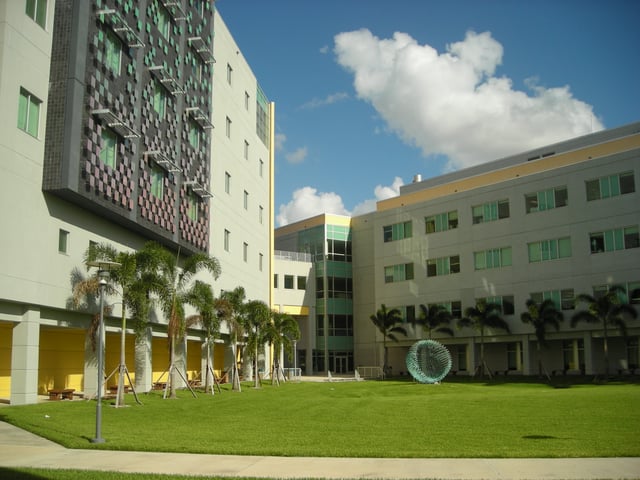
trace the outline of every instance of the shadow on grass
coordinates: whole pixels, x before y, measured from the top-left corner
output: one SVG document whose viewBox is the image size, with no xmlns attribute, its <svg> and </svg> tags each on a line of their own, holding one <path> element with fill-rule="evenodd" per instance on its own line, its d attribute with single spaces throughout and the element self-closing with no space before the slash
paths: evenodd
<svg viewBox="0 0 640 480">
<path fill-rule="evenodd" d="M 48 478 L 48 477 L 33 473 L 21 471 L 3 467 L 0 467 L 0 478 L 4 479 L 19 480 L 44 480 Z"/>
</svg>

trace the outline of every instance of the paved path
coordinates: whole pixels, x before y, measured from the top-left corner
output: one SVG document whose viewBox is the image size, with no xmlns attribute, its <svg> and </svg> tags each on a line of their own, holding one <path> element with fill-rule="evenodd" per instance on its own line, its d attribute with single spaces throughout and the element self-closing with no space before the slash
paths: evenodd
<svg viewBox="0 0 640 480">
<path fill-rule="evenodd" d="M 187 454 L 68 449 L 6 423 L 0 421 L 0 467 L 24 467 L 63 468 L 209 476 L 275 478 L 378 479 L 565 479 L 640 479 L 640 458 L 529 459 L 372 459 L 243 456 Z"/>
</svg>

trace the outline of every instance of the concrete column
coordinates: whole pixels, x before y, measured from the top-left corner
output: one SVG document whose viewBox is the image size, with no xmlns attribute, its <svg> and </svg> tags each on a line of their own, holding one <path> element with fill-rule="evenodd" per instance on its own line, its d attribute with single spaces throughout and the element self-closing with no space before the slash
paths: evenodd
<svg viewBox="0 0 640 480">
<path fill-rule="evenodd" d="M 149 392 L 152 387 L 152 331 L 150 327 L 147 327 L 143 333 L 136 337 L 135 342 L 135 387 L 137 392 Z"/>
<path fill-rule="evenodd" d="M 522 368 L 522 375 L 531 375 L 531 351 L 529 337 L 527 334 L 523 334 L 521 338 L 523 363 Z"/>
<path fill-rule="evenodd" d="M 98 362 L 97 357 L 97 341 L 98 335 L 96 331 L 96 350 L 94 350 L 92 339 L 88 329 L 85 336 L 84 357 L 84 384 L 83 389 L 86 398 L 94 398 L 97 394 L 97 384 L 98 380 L 97 365 Z"/>
<path fill-rule="evenodd" d="M 23 314 L 21 322 L 16 324 L 13 328 L 12 339 L 11 374 L 11 384 L 10 403 L 14 405 L 37 404 L 38 386 L 39 354 L 40 310 L 32 307 Z"/>
<path fill-rule="evenodd" d="M 594 375 L 598 373 L 594 368 L 593 355 L 593 347 L 592 336 L 590 331 L 584 331 L 584 349 L 585 371 L 586 375 Z M 577 368 L 581 367 L 578 364 L 576 367 Z"/>
</svg>

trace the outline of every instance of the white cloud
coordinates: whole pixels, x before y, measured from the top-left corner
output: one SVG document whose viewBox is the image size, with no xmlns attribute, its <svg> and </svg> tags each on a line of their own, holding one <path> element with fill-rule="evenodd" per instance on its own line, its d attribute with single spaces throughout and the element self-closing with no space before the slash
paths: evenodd
<svg viewBox="0 0 640 480">
<path fill-rule="evenodd" d="M 275 136 L 275 148 L 277 151 L 281 151 L 284 149 L 284 145 L 286 141 L 286 135 L 282 133 L 276 133 Z"/>
<path fill-rule="evenodd" d="M 375 187 L 374 192 L 375 198 L 367 200 L 356 205 L 352 213 L 346 209 L 340 196 L 333 192 L 318 192 L 314 187 L 306 186 L 293 192 L 292 199 L 289 203 L 281 205 L 276 219 L 279 227 L 291 223 L 324 213 L 340 215 L 353 216 L 364 214 L 376 210 L 376 202 L 399 195 L 400 188 L 403 184 L 403 180 L 396 176 L 391 186 L 385 186 L 379 185 Z"/>
<path fill-rule="evenodd" d="M 480 33 L 468 32 L 463 41 L 450 44 L 443 54 L 428 45 L 421 45 L 406 33 L 395 33 L 391 39 L 380 39 L 366 29 L 336 34 L 334 50 L 338 63 L 354 75 L 354 86 L 359 98 L 371 103 L 390 128 L 407 143 L 419 147 L 425 156 L 445 154 L 449 160 L 448 170 L 473 165 L 587 133 L 604 127 L 595 117 L 591 106 L 574 98 L 568 86 L 545 88 L 531 81 L 527 82 L 528 92 L 515 90 L 510 78 L 494 76 L 497 67 L 502 63 L 503 47 L 488 32 Z"/>
<path fill-rule="evenodd" d="M 400 187 L 404 185 L 403 180 L 399 177 L 396 176 L 391 186 L 387 186 L 377 185 L 374 190 L 375 198 L 366 200 L 356 205 L 353 210 L 352 215 L 355 216 L 375 211 L 377 202 L 386 199 L 398 196 L 400 193 Z"/>
<path fill-rule="evenodd" d="M 291 164 L 298 164 L 304 162 L 308 154 L 308 150 L 307 147 L 301 147 L 292 152 L 286 153 L 284 158 Z"/>
<path fill-rule="evenodd" d="M 280 205 L 279 212 L 276 219 L 279 226 L 283 226 L 291 223 L 324 213 L 343 215 L 350 215 L 344 206 L 341 197 L 337 194 L 333 192 L 320 192 L 308 185 L 293 192 L 292 200 L 285 205 Z"/>
<path fill-rule="evenodd" d="M 323 54 L 327 54 L 330 50 L 329 46 L 327 45 L 325 45 L 321 47 L 319 51 Z"/>
<path fill-rule="evenodd" d="M 324 99 L 315 98 L 304 104 L 299 108 L 303 109 L 311 109 L 333 104 L 335 103 L 349 98 L 349 94 L 345 92 L 338 92 L 331 94 L 327 95 Z"/>
</svg>

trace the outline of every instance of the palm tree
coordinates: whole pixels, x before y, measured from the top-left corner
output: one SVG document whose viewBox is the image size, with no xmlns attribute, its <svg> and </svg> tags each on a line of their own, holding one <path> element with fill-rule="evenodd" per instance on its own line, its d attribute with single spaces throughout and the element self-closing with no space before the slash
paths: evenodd
<svg viewBox="0 0 640 480">
<path fill-rule="evenodd" d="M 234 358 L 231 368 L 232 382 L 232 390 L 241 391 L 241 387 L 237 365 L 239 360 L 238 355 L 238 343 L 239 339 L 244 337 L 246 322 L 246 296 L 244 287 L 238 285 L 234 290 L 221 292 L 221 298 L 227 302 L 229 309 L 227 320 Z"/>
<path fill-rule="evenodd" d="M 458 321 L 458 327 L 463 328 L 468 327 L 473 329 L 480 333 L 480 365 L 478 367 L 482 376 L 486 365 L 484 354 L 484 337 L 486 329 L 500 329 L 504 330 L 508 333 L 510 333 L 509 327 L 506 321 L 501 316 L 502 309 L 501 305 L 494 303 L 487 303 L 485 299 L 478 299 L 475 306 L 466 308 L 464 313 L 464 317 Z"/>
<path fill-rule="evenodd" d="M 587 303 L 587 309 L 575 313 L 571 320 L 571 327 L 575 327 L 579 322 L 596 323 L 602 322 L 603 328 L 603 344 L 605 371 L 605 376 L 608 377 L 609 369 L 608 332 L 610 328 L 617 329 L 625 338 L 627 335 L 626 320 L 637 319 L 638 314 L 634 307 L 627 303 L 622 301 L 622 297 L 625 293 L 625 288 L 615 285 L 610 287 L 608 292 L 604 295 L 597 298 L 588 294 L 581 294 L 576 297 L 576 302 Z"/>
<path fill-rule="evenodd" d="M 175 344 L 184 338 L 186 327 L 184 306 L 187 301 L 187 293 L 191 285 L 192 280 L 196 274 L 204 270 L 210 272 L 216 280 L 221 272 L 220 264 L 216 258 L 204 253 L 196 253 L 184 259 L 182 263 L 182 269 L 178 265 L 178 257 L 174 257 L 167 249 L 154 242 L 149 242 L 143 247 L 144 253 L 150 264 L 156 266 L 155 287 L 163 313 L 168 320 L 167 330 L 170 354 L 169 378 L 170 392 L 170 398 L 176 398 L 175 384 L 174 377 L 176 368 L 175 363 Z"/>
<path fill-rule="evenodd" d="M 433 305 L 427 306 L 422 304 L 419 306 L 420 310 L 420 315 L 415 319 L 413 323 L 421 326 L 427 329 L 429 339 L 431 339 L 434 332 L 446 334 L 452 336 L 455 334 L 449 325 L 454 316 L 444 306 L 438 305 Z"/>
<path fill-rule="evenodd" d="M 265 330 L 265 339 L 273 349 L 274 361 L 272 375 L 272 384 L 279 384 L 279 376 L 280 368 L 279 361 L 280 357 L 284 351 L 288 351 L 290 358 L 293 345 L 292 340 L 298 340 L 300 336 L 299 326 L 296 320 L 288 314 L 272 311 L 270 321 Z"/>
<path fill-rule="evenodd" d="M 383 336 L 384 359 L 383 368 L 383 375 L 387 375 L 388 365 L 388 358 L 387 339 L 397 342 L 398 340 L 395 334 L 407 335 L 406 329 L 403 327 L 398 325 L 398 323 L 402 322 L 402 315 L 399 309 L 393 308 L 388 310 L 385 304 L 382 304 L 380 309 L 375 314 L 370 316 L 371 320 Z"/>
<path fill-rule="evenodd" d="M 527 311 L 521 313 L 521 318 L 522 322 L 533 326 L 537 341 L 537 351 L 539 372 L 539 376 L 542 376 L 543 369 L 541 354 L 541 349 L 547 346 L 546 333 L 547 327 L 552 327 L 559 331 L 560 323 L 564 318 L 563 313 L 557 309 L 554 301 L 550 299 L 543 300 L 539 305 L 535 300 L 530 298 L 526 302 Z M 546 376 L 550 380 L 549 374 L 545 371 Z"/>
<path fill-rule="evenodd" d="M 212 357 L 213 347 L 215 340 L 219 334 L 220 330 L 221 319 L 218 315 L 218 305 L 214 296 L 212 287 L 208 284 L 197 279 L 191 290 L 187 293 L 186 300 L 191 305 L 199 312 L 186 318 L 187 327 L 197 323 L 201 325 L 205 332 L 206 365 L 205 369 L 204 382 L 205 392 L 209 390 L 210 384 L 210 372 L 213 373 L 213 362 Z M 210 391 L 214 392 L 213 387 Z"/>
<path fill-rule="evenodd" d="M 110 244 L 102 243 L 100 244 L 91 244 L 84 254 L 84 262 L 87 266 L 90 262 L 99 261 L 115 262 L 121 264 L 118 268 L 110 271 L 110 281 L 107 285 L 107 295 L 119 293 L 122 297 L 121 338 L 119 371 L 116 407 L 124 406 L 125 378 L 129 374 L 125 362 L 125 347 L 127 312 L 131 312 L 131 317 L 135 322 L 137 334 L 141 331 L 141 326 L 147 323 L 149 298 L 142 294 L 145 278 L 144 274 L 138 267 L 136 252 L 121 252 L 117 250 Z M 77 303 L 77 296 L 88 293 L 97 294 L 98 288 L 97 277 L 93 276 L 83 282 L 77 283 L 74 288 L 74 298 Z M 113 305 L 105 308 L 105 314 L 110 314 Z M 137 402 L 140 403 L 134 389 L 134 394 Z M 93 321 L 92 332 L 97 324 Z M 114 286 L 119 286 L 120 293 Z"/>
<path fill-rule="evenodd" d="M 248 301 L 246 309 L 247 311 L 247 348 L 253 361 L 254 385 L 255 388 L 260 388 L 260 381 L 258 369 L 258 350 L 260 346 L 264 344 L 264 330 L 268 324 L 270 319 L 270 311 L 265 302 L 258 300 Z"/>
</svg>

